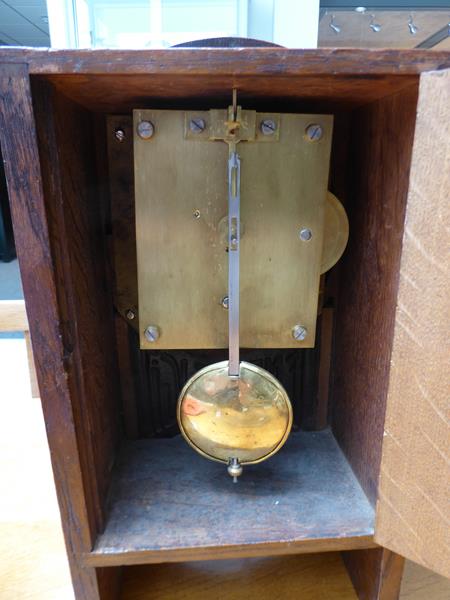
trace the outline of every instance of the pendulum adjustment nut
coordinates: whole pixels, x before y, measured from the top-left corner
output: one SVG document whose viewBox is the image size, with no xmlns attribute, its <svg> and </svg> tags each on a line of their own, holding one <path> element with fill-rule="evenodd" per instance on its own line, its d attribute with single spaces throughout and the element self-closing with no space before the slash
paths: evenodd
<svg viewBox="0 0 450 600">
<path fill-rule="evenodd" d="M 230 476 L 233 477 L 233 482 L 237 484 L 237 477 L 238 477 L 242 474 L 243 470 L 243 468 L 239 461 L 239 459 L 235 458 L 231 458 L 228 464 L 228 465 L 227 469 Z"/>
</svg>

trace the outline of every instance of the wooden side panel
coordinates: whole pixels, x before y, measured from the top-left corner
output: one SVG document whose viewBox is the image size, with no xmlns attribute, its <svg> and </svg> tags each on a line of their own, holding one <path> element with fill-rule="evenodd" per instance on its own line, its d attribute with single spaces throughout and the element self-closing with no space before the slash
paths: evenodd
<svg viewBox="0 0 450 600">
<path fill-rule="evenodd" d="M 404 558 L 384 548 L 373 548 L 343 552 L 342 556 L 350 575 L 359 600 L 398 600 L 400 591 L 404 565 Z"/>
<path fill-rule="evenodd" d="M 78 442 L 72 409 L 69 370 L 70 352 L 62 335 L 63 321 L 56 288 L 56 270 L 49 243 L 48 224 L 43 192 L 28 73 L 26 67 L 21 65 L 0 65 L 0 136 L 12 213 L 13 223 L 39 382 L 64 533 L 77 600 L 94 600 L 99 597 L 95 570 L 83 568 L 78 561 L 79 554 L 91 548 L 94 536 L 89 526 L 89 510 L 80 462 Z"/>
<path fill-rule="evenodd" d="M 69 381 L 85 487 L 90 508 L 91 530 L 97 532 L 103 528 L 106 494 L 118 439 L 117 371 L 115 359 L 114 327 L 111 296 L 106 270 L 106 254 L 101 202 L 96 179 L 93 128 L 94 124 L 88 112 L 54 93 L 49 84 L 42 83 L 33 87 L 39 147 L 47 214 L 49 218 L 49 233 L 58 281 L 57 292 L 63 320 L 62 334 L 66 348 L 66 359 L 70 375 Z"/>
<path fill-rule="evenodd" d="M 350 236 L 348 246 L 341 260 L 338 304 L 337 308 L 332 393 L 333 418 L 332 427 L 338 441 L 371 502 L 376 500 L 386 398 L 400 259 L 411 152 L 414 133 L 417 93 L 416 85 L 406 90 L 368 105 L 356 112 L 350 121 L 349 194 L 346 206 L 350 223 Z"/>
<path fill-rule="evenodd" d="M 376 538 L 379 543 L 450 578 L 450 497 L 449 493 L 450 467 L 450 355 L 449 333 L 450 301 L 449 285 L 450 277 L 450 150 L 450 70 L 428 73 L 421 76 L 417 123 L 414 144 L 400 275 L 383 447 L 377 518 Z"/>
</svg>

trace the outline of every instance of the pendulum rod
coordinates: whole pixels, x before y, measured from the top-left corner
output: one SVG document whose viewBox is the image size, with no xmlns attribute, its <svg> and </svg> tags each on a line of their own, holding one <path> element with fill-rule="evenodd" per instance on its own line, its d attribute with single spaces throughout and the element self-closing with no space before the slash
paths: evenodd
<svg viewBox="0 0 450 600">
<path fill-rule="evenodd" d="M 229 376 L 235 377 L 239 377 L 240 371 L 239 366 L 240 362 L 239 355 L 239 305 L 240 283 L 240 163 L 240 159 L 235 148 L 235 144 L 230 144 L 230 148 L 228 164 L 228 289 L 229 315 Z"/>
<path fill-rule="evenodd" d="M 229 148 L 228 169 L 228 285 L 229 351 L 228 373 L 229 377 L 238 379 L 240 375 L 239 340 L 240 265 L 240 159 L 236 149 L 237 142 L 235 138 L 239 125 L 237 121 L 237 91 L 233 89 L 233 104 L 229 124 L 231 137 L 228 141 Z M 230 457 L 227 469 L 235 484 L 242 473 L 242 465 L 237 457 Z"/>
<path fill-rule="evenodd" d="M 236 151 L 236 134 L 240 125 L 237 118 L 237 89 L 232 90 L 232 107 L 230 107 L 228 124 L 230 136 L 228 140 L 229 153 L 228 164 L 228 297 L 229 341 L 229 366 L 228 373 L 230 377 L 239 377 L 240 373 L 239 346 L 239 306 L 240 284 L 240 158 Z"/>
</svg>

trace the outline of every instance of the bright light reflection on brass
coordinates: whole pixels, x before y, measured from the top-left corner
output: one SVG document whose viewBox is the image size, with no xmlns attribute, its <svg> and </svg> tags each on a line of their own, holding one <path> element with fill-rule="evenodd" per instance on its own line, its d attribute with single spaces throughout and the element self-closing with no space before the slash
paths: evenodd
<svg viewBox="0 0 450 600">
<path fill-rule="evenodd" d="M 240 362 L 240 377 L 236 378 L 228 376 L 228 360 L 208 366 L 197 373 L 187 382 L 179 397 L 177 414 L 181 432 L 190 445 L 198 452 L 208 458 L 229 464 L 232 459 L 237 459 L 241 465 L 256 463 L 268 458 L 280 449 L 288 437 L 292 423 L 292 409 L 287 393 L 278 381 L 264 369 L 245 362 Z"/>
</svg>

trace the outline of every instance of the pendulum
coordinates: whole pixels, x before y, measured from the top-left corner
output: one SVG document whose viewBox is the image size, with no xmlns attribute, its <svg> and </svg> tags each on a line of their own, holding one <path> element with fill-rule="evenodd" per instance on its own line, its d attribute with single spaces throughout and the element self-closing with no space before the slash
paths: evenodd
<svg viewBox="0 0 450 600">
<path fill-rule="evenodd" d="M 204 457 L 227 464 L 228 472 L 235 483 L 242 472 L 243 465 L 258 463 L 270 457 L 280 449 L 289 435 L 292 424 L 292 408 L 288 395 L 278 380 L 261 367 L 239 360 L 239 296 L 240 274 L 240 183 L 241 161 L 236 149 L 237 142 L 229 141 L 228 176 L 228 293 L 229 359 L 206 367 L 195 374 L 185 385 L 178 400 L 177 415 L 181 433 L 191 446 Z M 235 96 L 234 96 L 232 120 L 236 122 Z"/>
</svg>

